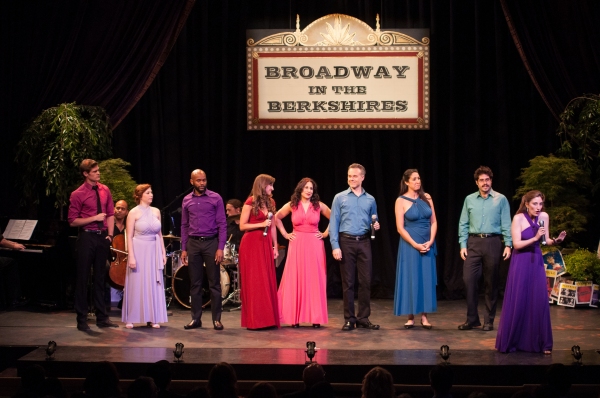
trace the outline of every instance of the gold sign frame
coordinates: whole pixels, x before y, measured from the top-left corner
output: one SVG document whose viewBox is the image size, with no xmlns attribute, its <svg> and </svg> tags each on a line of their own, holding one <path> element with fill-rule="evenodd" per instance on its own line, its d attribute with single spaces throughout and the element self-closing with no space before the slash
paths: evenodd
<svg viewBox="0 0 600 398">
<path fill-rule="evenodd" d="M 331 14 L 318 19 L 301 31 L 298 16 L 295 32 L 278 32 L 257 40 L 251 37 L 247 40 L 247 130 L 354 129 L 387 129 L 392 130 L 429 129 L 429 38 L 416 39 L 402 32 L 380 30 L 378 15 L 375 30 L 362 21 L 344 14 Z M 355 85 L 337 85 L 346 82 Z"/>
</svg>

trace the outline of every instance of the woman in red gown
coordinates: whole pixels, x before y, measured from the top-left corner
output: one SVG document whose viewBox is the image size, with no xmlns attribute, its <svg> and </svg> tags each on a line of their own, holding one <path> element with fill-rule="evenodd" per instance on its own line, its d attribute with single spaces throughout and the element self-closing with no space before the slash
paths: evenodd
<svg viewBox="0 0 600 398">
<path fill-rule="evenodd" d="M 251 194 L 244 204 L 240 218 L 240 230 L 245 232 L 240 244 L 239 255 L 239 262 L 241 285 L 241 299 L 242 303 L 241 320 L 241 326 L 250 329 L 259 329 L 280 326 L 277 292 L 277 286 L 274 260 L 278 256 L 276 233 L 276 229 L 271 227 L 271 219 L 276 210 L 275 203 L 272 197 L 274 178 L 264 173 L 255 178 Z"/>
</svg>

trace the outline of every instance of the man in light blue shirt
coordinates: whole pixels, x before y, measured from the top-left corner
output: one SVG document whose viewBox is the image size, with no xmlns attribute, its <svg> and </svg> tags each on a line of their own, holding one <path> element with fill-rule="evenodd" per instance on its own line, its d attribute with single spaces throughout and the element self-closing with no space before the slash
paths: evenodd
<svg viewBox="0 0 600 398">
<path fill-rule="evenodd" d="M 375 199 L 362 188 L 362 183 L 365 177 L 365 169 L 362 165 L 355 163 L 348 167 L 348 189 L 337 194 L 334 198 L 331 210 L 329 233 L 334 258 L 339 261 L 342 281 L 345 323 L 342 330 L 349 331 L 359 327 L 375 330 L 379 329 L 379 325 L 374 325 L 369 321 L 370 311 L 370 290 L 372 270 L 372 258 L 370 237 L 371 225 L 375 230 L 379 230 L 380 226 L 377 220 L 377 208 Z M 358 296 L 358 314 L 355 313 L 354 298 L 355 276 L 356 270 L 358 270 L 359 291 Z"/>
<path fill-rule="evenodd" d="M 500 258 L 506 260 L 510 257 L 512 245 L 510 207 L 508 201 L 505 196 L 491 189 L 493 174 L 490 168 L 485 166 L 480 166 L 474 173 L 475 182 L 479 190 L 465 198 L 463 207 L 459 222 L 459 242 L 461 247 L 460 254 L 464 261 L 463 270 L 463 279 L 465 284 L 467 304 L 467 319 L 465 323 L 458 326 L 458 330 L 468 330 L 481 325 L 478 313 L 478 302 L 479 280 L 483 272 L 485 287 L 485 298 L 486 312 L 484 316 L 484 331 L 492 331 L 496 310 L 498 291 L 499 268 Z M 504 250 L 502 239 L 504 237 Z"/>
</svg>

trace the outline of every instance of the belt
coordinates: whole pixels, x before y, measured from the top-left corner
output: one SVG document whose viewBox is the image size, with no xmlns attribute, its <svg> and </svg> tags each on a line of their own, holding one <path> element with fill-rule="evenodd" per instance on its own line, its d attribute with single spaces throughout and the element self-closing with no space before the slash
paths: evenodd
<svg viewBox="0 0 600 398">
<path fill-rule="evenodd" d="M 359 235 L 352 235 L 344 233 L 340 233 L 340 236 L 344 238 L 350 239 L 358 241 L 361 240 L 367 239 L 371 236 L 369 234 Z"/>
<path fill-rule="evenodd" d="M 84 232 L 96 234 L 98 235 L 107 234 L 107 230 L 97 230 L 83 229 L 82 231 Z"/>
<path fill-rule="evenodd" d="M 212 240 L 218 237 L 218 234 L 217 234 L 210 236 L 206 237 L 196 236 L 189 236 L 189 239 L 203 241 L 207 241 Z"/>
<path fill-rule="evenodd" d="M 469 233 L 470 238 L 471 237 L 488 238 L 493 237 L 497 237 L 501 236 L 501 234 L 487 233 Z"/>
</svg>

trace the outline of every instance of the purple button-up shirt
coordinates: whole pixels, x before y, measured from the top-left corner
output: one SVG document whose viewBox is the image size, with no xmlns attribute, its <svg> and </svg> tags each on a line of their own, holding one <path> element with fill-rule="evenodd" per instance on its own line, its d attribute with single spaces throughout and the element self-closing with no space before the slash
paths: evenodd
<svg viewBox="0 0 600 398">
<path fill-rule="evenodd" d="M 181 234 L 181 247 L 183 251 L 187 251 L 187 243 L 190 236 L 208 237 L 213 236 L 218 233 L 218 248 L 223 251 L 227 238 L 227 226 L 223 201 L 220 195 L 207 189 L 204 194 L 199 196 L 194 194 L 194 190 L 183 198 L 182 205 Z"/>
<path fill-rule="evenodd" d="M 71 223 L 78 218 L 86 218 L 98 215 L 96 195 L 90 184 L 85 181 L 81 186 L 71 193 L 68 215 L 68 222 Z M 102 212 L 106 214 L 103 229 L 107 229 L 106 218 L 114 216 L 114 205 L 111 193 L 108 187 L 100 183 L 97 183 L 101 204 Z M 92 222 L 82 227 L 91 230 L 99 230 L 98 226 L 96 222 Z"/>
</svg>

